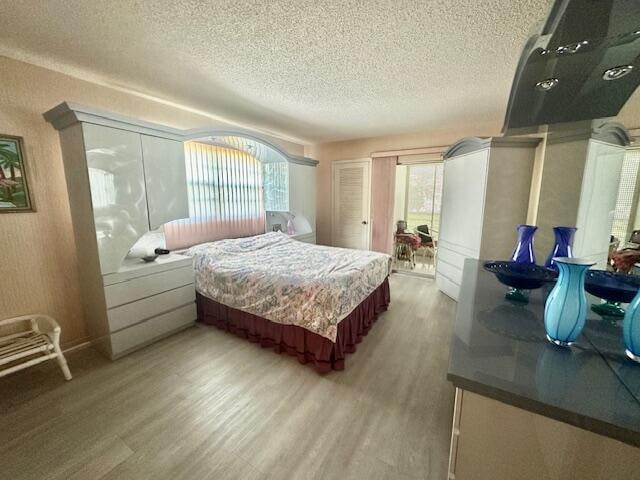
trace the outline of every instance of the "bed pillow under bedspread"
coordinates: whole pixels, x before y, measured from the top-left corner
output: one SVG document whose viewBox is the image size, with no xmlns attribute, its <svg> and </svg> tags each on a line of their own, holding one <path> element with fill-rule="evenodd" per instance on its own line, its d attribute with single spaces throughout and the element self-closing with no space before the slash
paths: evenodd
<svg viewBox="0 0 640 480">
<path fill-rule="evenodd" d="M 194 257 L 196 288 L 198 292 L 222 304 L 283 324 L 300 326 L 335 342 L 338 323 L 378 287 L 391 272 L 391 256 L 374 252 L 312 245 L 294 240 L 279 232 L 271 232 L 266 234 L 245 238 L 224 240 L 192 247 L 187 254 Z"/>
</svg>

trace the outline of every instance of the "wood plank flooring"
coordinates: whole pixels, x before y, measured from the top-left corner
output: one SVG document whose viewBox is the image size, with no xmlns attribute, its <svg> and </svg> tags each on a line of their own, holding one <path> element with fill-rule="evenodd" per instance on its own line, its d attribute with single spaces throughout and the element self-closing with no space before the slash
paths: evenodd
<svg viewBox="0 0 640 480">
<path fill-rule="evenodd" d="M 347 357 L 346 370 L 321 376 L 292 357 L 279 355 L 215 328 L 196 326 L 112 363 L 90 349 L 67 355 L 74 379 L 67 383 L 53 362 L 0 379 L 0 477 L 8 479 L 82 479 L 100 480 L 129 479 L 246 479 L 445 479 L 453 404 L 453 387 L 445 380 L 449 339 L 455 303 L 436 290 L 433 280 L 395 274 L 391 278 L 392 304 L 355 352 Z"/>
</svg>

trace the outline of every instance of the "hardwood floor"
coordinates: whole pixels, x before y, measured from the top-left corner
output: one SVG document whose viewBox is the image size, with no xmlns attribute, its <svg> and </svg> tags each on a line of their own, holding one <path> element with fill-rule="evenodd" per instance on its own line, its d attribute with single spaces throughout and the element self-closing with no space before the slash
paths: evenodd
<svg viewBox="0 0 640 480">
<path fill-rule="evenodd" d="M 90 349 L 67 355 L 74 379 L 66 383 L 54 362 L 0 379 L 0 477 L 4 479 L 199 479 L 445 479 L 453 404 L 453 387 L 445 380 L 449 339 L 455 303 L 437 291 L 432 280 L 394 274 L 391 278 L 392 304 L 355 352 L 347 357 L 346 370 L 321 376 L 292 357 L 276 354 L 215 328 L 197 326 L 112 363 Z"/>
</svg>

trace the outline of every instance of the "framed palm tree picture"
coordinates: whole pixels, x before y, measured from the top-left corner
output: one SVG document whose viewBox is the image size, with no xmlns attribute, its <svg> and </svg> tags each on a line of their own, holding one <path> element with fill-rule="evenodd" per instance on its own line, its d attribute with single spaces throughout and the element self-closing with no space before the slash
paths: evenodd
<svg viewBox="0 0 640 480">
<path fill-rule="evenodd" d="M 0 213 L 7 212 L 18 212 L 33 211 L 33 206 L 31 201 L 26 171 L 23 143 L 22 138 L 13 136 L 0 134 Z"/>
</svg>

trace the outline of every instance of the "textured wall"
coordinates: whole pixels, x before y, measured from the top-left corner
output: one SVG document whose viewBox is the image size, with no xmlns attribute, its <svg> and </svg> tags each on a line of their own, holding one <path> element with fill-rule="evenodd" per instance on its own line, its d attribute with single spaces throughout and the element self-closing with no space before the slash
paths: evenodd
<svg viewBox="0 0 640 480">
<path fill-rule="evenodd" d="M 494 122 L 463 124 L 458 129 L 443 131 L 428 131 L 410 134 L 379 137 L 321 144 L 305 147 L 305 154 L 319 161 L 317 176 L 317 218 L 316 223 L 318 243 L 329 245 L 331 241 L 331 182 L 332 172 L 331 165 L 334 160 L 368 158 L 372 152 L 417 148 L 450 144 L 462 137 L 474 135 L 479 136 L 485 136 L 498 135 L 502 125 Z"/>
<path fill-rule="evenodd" d="M 549 0 L 462 0 L 455 2 L 448 0 L 268 0 L 179 0 L 131 1 L 48 0 L 44 2 L 24 1 L 0 1 L 0 52 L 44 66 L 59 64 L 88 72 L 105 80 L 206 110 L 214 109 L 225 117 L 310 141 L 329 141 L 435 128 L 445 122 L 450 126 L 487 116 L 501 122 L 521 48 L 536 25 L 543 21 L 553 1 Z"/>
<path fill-rule="evenodd" d="M 320 161 L 318 166 L 317 201 L 318 214 L 317 221 L 317 243 L 329 245 L 331 241 L 331 163 L 335 160 L 367 158 L 374 152 L 429 147 L 434 146 L 449 145 L 459 139 L 468 136 L 499 136 L 503 125 L 494 118 L 475 118 L 467 116 L 464 122 L 459 123 L 456 129 L 438 129 L 408 134 L 376 137 L 318 144 L 305 147 L 305 154 Z M 640 89 L 638 89 L 614 120 L 618 121 L 630 129 L 640 128 Z"/>
<path fill-rule="evenodd" d="M 0 319 L 32 312 L 47 313 L 57 318 L 63 329 L 62 343 L 66 347 L 87 341 L 87 333 L 79 299 L 78 269 L 83 267 L 77 263 L 58 132 L 42 118 L 42 113 L 63 101 L 75 102 L 149 121 L 161 123 L 179 128 L 195 128 L 222 126 L 209 118 L 20 62 L 0 56 L 0 133 L 24 137 L 27 163 L 30 173 L 31 188 L 37 212 L 0 214 Z M 291 153 L 303 154 L 303 147 L 285 142 L 277 142 Z"/>
</svg>

